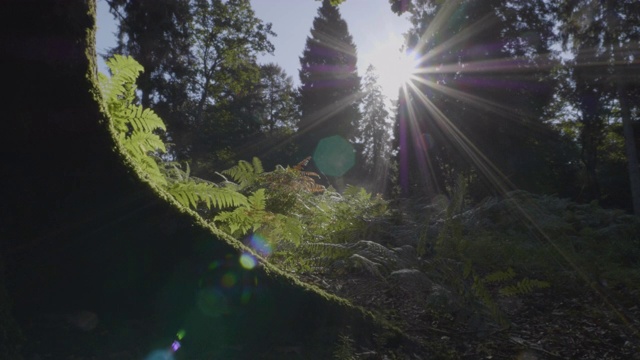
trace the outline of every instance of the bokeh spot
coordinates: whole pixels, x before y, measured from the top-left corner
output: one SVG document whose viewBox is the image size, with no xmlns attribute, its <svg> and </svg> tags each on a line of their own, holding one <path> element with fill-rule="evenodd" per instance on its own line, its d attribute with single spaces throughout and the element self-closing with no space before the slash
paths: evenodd
<svg viewBox="0 0 640 360">
<path fill-rule="evenodd" d="M 263 256 L 267 256 L 271 254 L 272 248 L 268 241 L 263 237 L 259 234 L 255 233 L 251 236 L 249 243 L 250 247 Z"/>
<path fill-rule="evenodd" d="M 180 342 L 176 340 L 171 344 L 171 350 L 174 352 L 176 352 L 181 346 Z"/>
<path fill-rule="evenodd" d="M 235 274 L 230 272 L 223 275 L 221 281 L 221 285 L 224 287 L 228 288 L 233 287 L 236 283 L 237 279 Z"/>
<path fill-rule="evenodd" d="M 239 262 L 244 269 L 250 270 L 254 268 L 255 267 L 257 263 L 255 258 L 252 255 L 245 253 L 240 256 Z"/>
<path fill-rule="evenodd" d="M 227 300 L 224 295 L 220 292 L 214 289 L 206 289 L 199 292 L 197 298 L 197 305 L 200 311 L 206 315 L 213 317 L 217 317 L 223 315 L 228 311 L 228 307 Z"/>
<path fill-rule="evenodd" d="M 244 289 L 241 295 L 241 296 L 240 300 L 243 305 L 248 303 L 250 301 L 252 293 L 249 289 Z"/>
<path fill-rule="evenodd" d="M 314 161 L 319 170 L 326 175 L 331 176 L 338 177 L 342 176 L 355 165 L 355 151 L 353 147 L 349 142 L 339 135 L 328 137 L 319 141 L 313 156 Z"/>
<path fill-rule="evenodd" d="M 174 360 L 174 358 L 170 350 L 156 350 L 152 352 L 144 359 L 147 360 Z"/>
</svg>

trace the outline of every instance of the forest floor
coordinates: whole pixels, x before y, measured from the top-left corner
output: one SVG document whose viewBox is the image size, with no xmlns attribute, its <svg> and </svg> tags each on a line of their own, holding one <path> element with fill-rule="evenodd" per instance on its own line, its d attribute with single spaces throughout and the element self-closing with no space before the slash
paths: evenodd
<svg viewBox="0 0 640 360">
<path fill-rule="evenodd" d="M 353 359 L 507 359 L 530 360 L 563 359 L 608 360 L 640 360 L 640 340 L 634 329 L 639 329 L 640 309 L 637 303 L 629 302 L 614 310 L 606 298 L 591 289 L 585 289 L 583 293 L 573 293 L 559 289 L 545 289 L 530 295 L 499 300 L 500 309 L 508 316 L 508 326 L 501 326 L 488 319 L 477 320 L 471 316 L 435 311 L 424 305 L 424 299 L 415 296 L 415 292 L 363 273 L 337 277 L 306 276 L 305 280 L 343 297 L 364 308 L 392 322 L 422 348 L 405 351 L 361 348 L 356 344 L 353 349 Z M 24 330 L 28 337 L 37 340 L 26 353 L 26 360 L 66 359 L 71 360 L 130 360 L 149 359 L 146 346 L 156 335 L 153 323 L 143 319 L 129 319 L 126 323 L 114 324 L 93 323 L 94 314 L 84 313 L 72 318 L 39 317 L 34 319 Z M 282 354 L 282 359 L 300 359 L 299 354 Z M 166 356 L 151 359 L 171 359 Z"/>
<path fill-rule="evenodd" d="M 334 266 L 297 274 L 302 280 L 346 299 L 400 329 L 409 340 L 410 347 L 400 349 L 382 345 L 370 346 L 351 341 L 341 359 L 358 359 L 506 359 L 529 360 L 575 359 L 592 360 L 640 360 L 640 219 L 617 211 L 604 210 L 594 205 L 578 205 L 560 199 L 520 195 L 517 208 L 528 210 L 537 227 L 554 239 L 553 247 L 532 238 L 527 224 L 522 225 L 512 217 L 515 198 L 486 202 L 453 218 L 443 219 L 443 209 L 430 210 L 440 216 L 410 212 L 394 225 L 384 225 L 385 233 L 368 241 L 360 240 L 350 245 L 351 253 L 340 259 L 334 259 Z M 147 345 L 161 337 L 153 321 L 147 318 L 129 319 L 120 323 L 100 321 L 89 311 L 74 314 L 34 316 L 21 322 L 30 347 L 25 353 L 26 360 L 66 359 L 70 360 L 167 359 L 172 357 L 149 357 Z M 306 359 L 296 348 L 262 357 L 231 357 L 227 358 Z M 505 294 L 506 284 L 527 284 L 525 279 L 542 279 L 546 286 L 520 286 L 514 294 Z M 572 267 L 563 265 L 552 256 L 561 250 L 570 256 Z M 418 256 L 421 234 L 432 243 Z M 502 271 L 503 282 L 483 281 Z M 508 277 L 507 268 L 515 269 Z M 240 353 L 243 349 L 228 349 Z M 432 219 L 426 223 L 419 219 Z"/>
<path fill-rule="evenodd" d="M 422 346 L 422 353 L 406 352 L 398 358 L 421 359 L 504 359 L 537 360 L 547 359 L 640 360 L 640 219 L 618 210 L 603 209 L 595 204 L 579 204 L 549 196 L 538 196 L 522 192 L 516 192 L 503 199 L 490 199 L 474 207 L 453 212 L 446 209 L 418 203 L 403 214 L 401 221 L 384 225 L 385 233 L 377 242 L 386 244 L 389 253 L 378 250 L 357 253 L 370 259 L 370 264 L 382 265 L 375 270 L 361 266 L 345 274 L 308 275 L 305 280 L 347 299 L 389 321 Z M 355 349 L 355 353 L 372 354 L 372 359 L 385 357 L 367 349 Z M 425 246 L 421 257 L 417 255 L 421 240 Z M 534 285 L 536 279 L 542 280 L 539 287 Z M 525 219 L 518 214 L 527 213 Z"/>
<path fill-rule="evenodd" d="M 415 292 L 363 274 L 358 276 L 330 278 L 307 277 L 307 281 L 350 300 L 354 303 L 386 318 L 427 349 L 431 354 L 410 354 L 412 359 L 504 359 L 537 360 L 549 359 L 622 360 L 640 359 L 640 334 L 636 332 L 640 327 L 640 305 L 632 301 L 612 307 L 611 300 L 591 289 L 585 288 L 583 293 L 573 293 L 559 289 L 546 289 L 525 296 L 502 298 L 497 301 L 501 310 L 508 317 L 508 323 L 502 326 L 487 319 L 475 319 L 471 316 L 434 311 L 425 305 L 425 298 L 415 297 Z M 370 349 L 356 349 L 356 353 L 371 355 L 358 357 L 364 359 L 383 358 Z"/>
</svg>

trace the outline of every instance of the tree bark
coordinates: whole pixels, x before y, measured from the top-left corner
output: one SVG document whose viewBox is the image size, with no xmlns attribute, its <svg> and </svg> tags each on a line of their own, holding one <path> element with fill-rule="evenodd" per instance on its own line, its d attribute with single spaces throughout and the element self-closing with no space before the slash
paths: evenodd
<svg viewBox="0 0 640 360">
<path fill-rule="evenodd" d="M 633 210 L 635 215 L 640 215 L 640 170 L 636 148 L 635 137 L 633 127 L 633 122 L 631 116 L 631 103 L 629 97 L 628 89 L 622 83 L 618 83 L 618 97 L 620 105 L 622 118 L 626 152 L 628 164 L 629 179 L 631 190 Z"/>
</svg>

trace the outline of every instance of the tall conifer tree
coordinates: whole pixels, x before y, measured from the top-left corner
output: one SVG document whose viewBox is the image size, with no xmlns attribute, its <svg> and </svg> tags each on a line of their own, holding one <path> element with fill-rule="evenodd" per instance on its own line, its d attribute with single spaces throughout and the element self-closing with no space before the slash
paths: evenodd
<svg viewBox="0 0 640 360">
<path fill-rule="evenodd" d="M 360 118 L 359 104 L 360 80 L 357 71 L 357 52 L 346 23 L 343 19 L 338 8 L 332 6 L 329 0 L 324 0 L 313 23 L 311 34 L 307 39 L 303 55 L 300 59 L 301 68 L 299 74 L 301 83 L 300 90 L 300 109 L 302 118 L 299 124 L 299 135 L 297 143 L 300 157 L 311 156 L 317 144 L 321 139 L 334 135 L 340 135 L 354 144 Z"/>
<path fill-rule="evenodd" d="M 369 179 L 377 181 L 376 183 L 372 184 L 373 190 L 377 192 L 384 190 L 384 182 L 379 180 L 386 178 L 390 147 L 390 139 L 389 112 L 387 111 L 385 103 L 386 99 L 382 92 L 382 88 L 378 83 L 378 77 L 374 66 L 370 65 L 367 70 L 364 76 L 362 107 L 362 120 L 360 128 L 359 141 L 362 142 L 362 161 L 364 166 L 362 173 Z"/>
</svg>

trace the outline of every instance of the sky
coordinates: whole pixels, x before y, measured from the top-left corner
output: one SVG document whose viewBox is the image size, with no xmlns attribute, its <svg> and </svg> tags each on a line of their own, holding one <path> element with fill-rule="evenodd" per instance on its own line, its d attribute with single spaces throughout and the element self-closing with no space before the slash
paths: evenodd
<svg viewBox="0 0 640 360">
<path fill-rule="evenodd" d="M 339 8 L 343 18 L 346 21 L 358 51 L 358 70 L 361 77 L 371 63 L 378 69 L 379 84 L 383 86 L 385 95 L 391 100 L 397 97 L 400 77 L 396 72 L 399 66 L 400 50 L 403 41 L 402 34 L 409 30 L 410 24 L 406 16 L 401 17 L 393 13 L 387 0 L 346 0 Z M 257 17 L 272 24 L 272 30 L 278 35 L 270 40 L 275 46 L 274 55 L 258 56 L 259 63 L 274 62 L 281 66 L 293 80 L 299 86 L 298 70 L 300 66 L 299 59 L 302 53 L 314 19 L 322 2 L 312 0 L 250 0 Z M 99 55 L 115 45 L 116 22 L 108 10 L 105 0 L 98 0 L 98 17 L 97 48 Z M 104 64 L 100 58 L 100 72 L 107 72 Z"/>
</svg>

